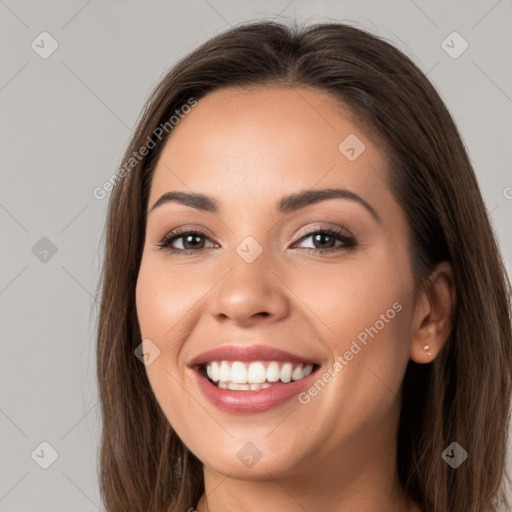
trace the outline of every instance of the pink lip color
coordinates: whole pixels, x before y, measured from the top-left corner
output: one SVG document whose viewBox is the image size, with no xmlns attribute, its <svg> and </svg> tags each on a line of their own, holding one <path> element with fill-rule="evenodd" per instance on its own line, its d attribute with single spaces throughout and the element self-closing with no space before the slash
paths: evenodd
<svg viewBox="0 0 512 512">
<path fill-rule="evenodd" d="M 200 366 L 211 361 L 242 361 L 246 362 L 259 361 L 283 361 L 297 364 L 301 363 L 319 366 L 315 361 L 272 347 L 261 345 L 242 346 L 238 345 L 225 345 L 202 353 L 190 361 L 188 365 L 202 392 L 209 401 L 220 410 L 235 414 L 264 412 L 280 405 L 298 394 L 309 386 L 316 377 L 316 371 L 299 380 L 288 383 L 277 382 L 268 388 L 254 391 L 246 391 L 223 389 L 216 386 L 200 373 Z"/>
<path fill-rule="evenodd" d="M 250 413 L 255 413 L 267 411 L 280 405 L 298 394 L 311 385 L 313 379 L 316 379 L 316 371 L 314 371 L 308 376 L 296 381 L 292 381 L 287 384 L 281 383 L 277 383 L 268 388 L 254 391 L 244 391 L 224 389 L 220 388 L 213 384 L 206 378 L 201 375 L 197 367 L 192 371 L 201 391 L 210 402 L 219 409 L 229 413 L 237 414 Z"/>
</svg>

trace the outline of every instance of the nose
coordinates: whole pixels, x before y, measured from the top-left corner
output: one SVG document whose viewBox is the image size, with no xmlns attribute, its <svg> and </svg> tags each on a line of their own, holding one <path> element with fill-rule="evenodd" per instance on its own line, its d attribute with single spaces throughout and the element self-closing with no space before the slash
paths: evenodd
<svg viewBox="0 0 512 512">
<path fill-rule="evenodd" d="M 231 321 L 238 326 L 249 326 L 259 322 L 273 323 L 283 319 L 288 315 L 290 302 L 286 285 L 277 276 L 276 269 L 272 269 L 267 259 L 261 256 L 250 264 L 236 256 L 232 263 L 231 269 L 214 289 L 211 294 L 210 313 L 218 320 L 224 322 Z"/>
</svg>

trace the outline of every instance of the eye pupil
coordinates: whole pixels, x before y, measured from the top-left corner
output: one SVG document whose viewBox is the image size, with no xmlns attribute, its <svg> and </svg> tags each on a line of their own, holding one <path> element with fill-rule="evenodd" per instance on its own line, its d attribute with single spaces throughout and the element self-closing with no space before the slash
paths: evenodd
<svg viewBox="0 0 512 512">
<path fill-rule="evenodd" d="M 324 239 L 327 238 L 331 240 L 331 242 L 334 242 L 334 238 L 331 235 L 323 233 L 319 233 L 314 236 L 315 243 Z M 326 246 L 327 245 L 320 245 L 320 248 L 325 248 Z M 329 245 L 328 243 L 327 246 L 328 247 L 332 247 L 332 243 Z"/>
<path fill-rule="evenodd" d="M 183 236 L 184 242 L 184 247 L 187 249 L 196 249 L 199 247 L 195 244 L 192 244 L 192 247 L 187 247 L 187 244 L 189 244 L 191 239 L 194 240 L 200 239 L 203 237 L 200 235 L 196 234 L 192 234 L 184 237 Z"/>
</svg>

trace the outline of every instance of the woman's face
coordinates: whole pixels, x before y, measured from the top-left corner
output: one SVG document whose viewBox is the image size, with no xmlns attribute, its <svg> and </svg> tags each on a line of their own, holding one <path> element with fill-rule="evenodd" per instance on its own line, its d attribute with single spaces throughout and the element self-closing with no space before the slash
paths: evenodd
<svg viewBox="0 0 512 512">
<path fill-rule="evenodd" d="M 234 477 L 259 479 L 345 468 L 347 475 L 357 464 L 378 463 L 376 454 L 392 457 L 396 452 L 395 440 L 400 404 L 400 387 L 411 352 L 414 313 L 412 305 L 413 282 L 405 216 L 386 184 L 386 157 L 326 93 L 303 89 L 263 88 L 254 92 L 225 89 L 208 94 L 174 127 L 156 167 L 149 196 L 146 238 L 136 292 L 137 311 L 145 351 L 150 354 L 146 371 L 157 400 L 177 435 L 209 470 Z M 206 195 L 211 199 L 162 200 L 165 193 Z M 159 246 L 167 235 L 168 247 Z M 325 194 L 336 189 L 344 192 Z"/>
</svg>

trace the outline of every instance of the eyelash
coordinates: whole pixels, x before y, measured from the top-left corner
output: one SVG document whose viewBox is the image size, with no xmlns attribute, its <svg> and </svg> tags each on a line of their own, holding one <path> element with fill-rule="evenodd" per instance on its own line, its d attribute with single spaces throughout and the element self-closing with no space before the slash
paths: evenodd
<svg viewBox="0 0 512 512">
<path fill-rule="evenodd" d="M 355 238 L 346 234 L 343 230 L 335 228 L 323 227 L 302 235 L 293 243 L 301 242 L 313 235 L 320 234 L 328 235 L 334 237 L 343 242 L 343 245 L 332 248 L 325 249 L 307 248 L 302 248 L 311 254 L 322 254 L 342 251 L 343 250 L 349 250 L 355 248 L 357 244 Z M 177 249 L 170 247 L 173 241 L 188 235 L 198 235 L 208 239 L 208 235 L 199 229 L 193 230 L 183 229 L 185 230 L 176 230 L 166 235 L 162 241 L 157 244 L 159 248 L 173 254 L 179 254 L 184 256 L 198 254 L 196 253 L 205 249 Z"/>
</svg>

